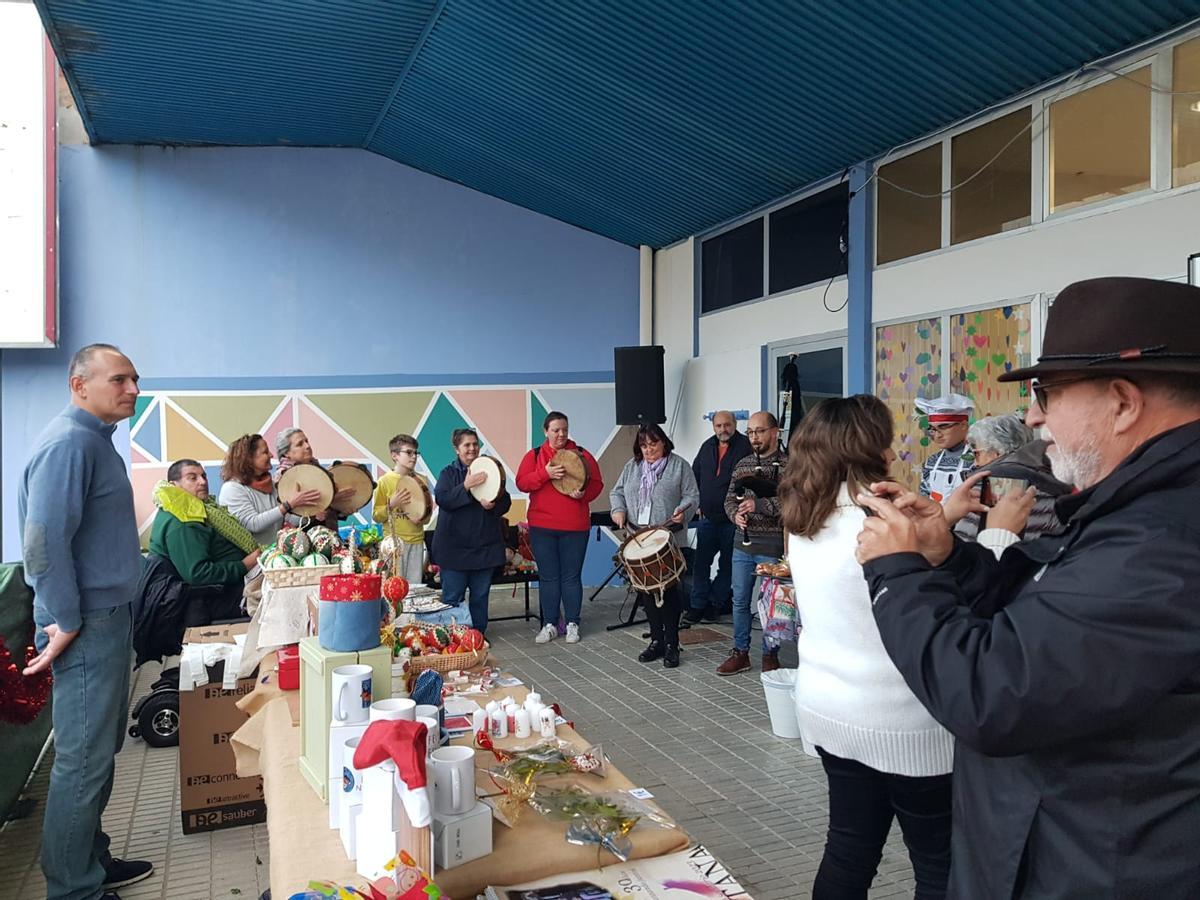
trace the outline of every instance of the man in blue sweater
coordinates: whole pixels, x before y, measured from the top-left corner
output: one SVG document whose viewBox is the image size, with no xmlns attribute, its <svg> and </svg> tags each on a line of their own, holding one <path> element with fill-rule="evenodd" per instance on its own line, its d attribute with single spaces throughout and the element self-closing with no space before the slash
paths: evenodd
<svg viewBox="0 0 1200 900">
<path fill-rule="evenodd" d="M 115 758 L 124 737 L 129 689 L 131 637 L 131 606 L 140 572 L 140 550 L 131 487 L 124 463 L 110 441 L 117 423 L 134 414 L 139 375 L 132 363 L 114 345 L 92 344 L 76 352 L 69 367 L 70 405 L 47 425 L 35 443 L 19 489 L 18 506 L 26 579 L 35 591 L 36 655 L 24 674 L 53 669 L 53 721 L 55 754 L 45 812 L 41 858 L 49 900 L 120 900 L 110 889 L 142 880 L 154 871 L 150 862 L 113 859 L 100 820 L 113 786 Z"/>
</svg>

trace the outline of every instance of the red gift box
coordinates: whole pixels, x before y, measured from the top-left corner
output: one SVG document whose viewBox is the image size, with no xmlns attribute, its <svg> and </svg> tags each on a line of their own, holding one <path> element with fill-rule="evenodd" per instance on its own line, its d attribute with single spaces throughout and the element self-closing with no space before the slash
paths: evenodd
<svg viewBox="0 0 1200 900">
<path fill-rule="evenodd" d="M 378 574 L 341 574 L 323 576 L 320 581 L 319 599 L 323 601 L 359 601 L 368 600 L 377 601 L 381 599 L 382 577 Z"/>
<path fill-rule="evenodd" d="M 278 684 L 281 690 L 298 690 L 300 686 L 300 676 L 299 672 L 300 658 L 299 649 L 297 643 L 283 647 L 276 651 L 278 666 Z"/>
</svg>

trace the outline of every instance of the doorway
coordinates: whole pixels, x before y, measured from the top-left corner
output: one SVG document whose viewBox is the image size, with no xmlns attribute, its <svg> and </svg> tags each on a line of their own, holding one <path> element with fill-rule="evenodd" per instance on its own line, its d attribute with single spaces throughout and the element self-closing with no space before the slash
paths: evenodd
<svg viewBox="0 0 1200 900">
<path fill-rule="evenodd" d="M 776 414 L 780 421 L 781 435 L 790 436 L 793 426 L 799 422 L 804 412 L 822 399 L 845 396 L 847 375 L 846 368 L 846 337 L 844 333 L 802 339 L 776 342 L 767 345 L 767 364 L 764 378 L 763 393 L 767 408 Z M 797 383 L 799 388 L 798 394 L 792 390 Z"/>
</svg>

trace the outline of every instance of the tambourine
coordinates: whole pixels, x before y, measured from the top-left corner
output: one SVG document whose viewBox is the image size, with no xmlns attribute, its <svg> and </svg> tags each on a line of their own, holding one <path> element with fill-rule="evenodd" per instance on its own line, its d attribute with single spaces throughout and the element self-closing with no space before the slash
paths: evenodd
<svg viewBox="0 0 1200 900">
<path fill-rule="evenodd" d="M 328 509 L 335 493 L 334 481 L 322 467 L 312 464 L 296 464 L 287 469 L 280 477 L 277 486 L 278 495 L 281 501 L 288 502 L 299 493 L 316 489 L 320 495 L 315 504 L 292 507 L 292 513 L 301 516 L 315 516 Z"/>
<path fill-rule="evenodd" d="M 564 477 L 558 480 L 551 482 L 556 490 L 567 495 L 581 491 L 585 488 L 589 480 L 588 471 L 585 458 L 582 452 L 576 449 L 569 449 L 565 448 L 556 452 L 549 464 L 560 466 L 566 470 Z"/>
</svg>

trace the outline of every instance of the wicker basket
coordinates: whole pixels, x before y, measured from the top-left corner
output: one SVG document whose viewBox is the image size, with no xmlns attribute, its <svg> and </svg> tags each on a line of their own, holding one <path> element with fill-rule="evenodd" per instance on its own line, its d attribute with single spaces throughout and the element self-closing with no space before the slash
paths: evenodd
<svg viewBox="0 0 1200 900">
<path fill-rule="evenodd" d="M 485 642 L 484 647 L 476 651 L 470 651 L 452 654 L 412 656 L 408 661 L 408 674 L 414 675 L 426 669 L 433 669 L 442 673 L 458 670 L 470 669 L 483 664 L 487 659 L 490 645 Z"/>
<path fill-rule="evenodd" d="M 340 569 L 339 565 L 333 564 L 322 566 L 302 566 L 263 570 L 265 584 L 273 589 L 310 586 L 317 586 L 323 576 L 339 574 Z"/>
</svg>

